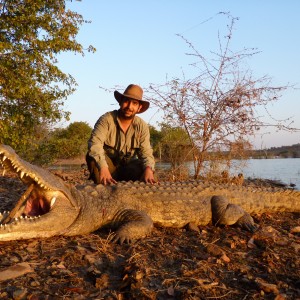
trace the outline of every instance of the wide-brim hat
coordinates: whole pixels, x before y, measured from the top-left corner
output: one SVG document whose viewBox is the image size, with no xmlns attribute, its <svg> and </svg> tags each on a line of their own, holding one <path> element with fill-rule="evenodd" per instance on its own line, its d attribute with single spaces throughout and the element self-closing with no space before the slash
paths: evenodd
<svg viewBox="0 0 300 300">
<path fill-rule="evenodd" d="M 114 96 L 115 98 L 118 102 L 120 104 L 123 98 L 128 98 L 136 100 L 138 100 L 142 106 L 139 112 L 137 113 L 142 113 L 146 111 L 149 107 L 150 103 L 149 102 L 142 99 L 143 95 L 143 89 L 139 86 L 134 84 L 130 84 L 125 90 L 123 94 L 117 91 L 114 92 Z"/>
</svg>

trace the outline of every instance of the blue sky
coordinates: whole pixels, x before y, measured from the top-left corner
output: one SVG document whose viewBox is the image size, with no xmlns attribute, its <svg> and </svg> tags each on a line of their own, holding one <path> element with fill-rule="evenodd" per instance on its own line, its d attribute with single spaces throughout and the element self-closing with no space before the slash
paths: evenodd
<svg viewBox="0 0 300 300">
<path fill-rule="evenodd" d="M 236 22 L 232 42 L 233 49 L 256 48 L 261 52 L 246 63 L 257 78 L 267 75 L 273 78 L 274 85 L 296 84 L 297 90 L 291 90 L 283 94 L 280 100 L 267 108 L 276 119 L 292 117 L 295 122 L 292 127 L 300 128 L 300 0 L 250 0 L 246 1 L 226 0 L 153 0 L 149 1 L 121 0 L 85 0 L 69 2 L 68 7 L 77 12 L 92 23 L 82 25 L 77 40 L 87 47 L 91 44 L 98 49 L 96 53 L 88 53 L 83 57 L 69 53 L 59 56 L 59 66 L 64 72 L 69 73 L 75 78 L 78 84 L 77 90 L 65 103 L 64 109 L 71 112 L 71 122 L 84 121 L 93 127 L 99 116 L 107 111 L 119 108 L 112 94 L 100 89 L 100 86 L 108 89 L 119 85 L 121 93 L 128 84 L 133 83 L 148 87 L 150 83 L 163 84 L 166 78 L 181 76 L 183 71 L 186 78 L 193 78 L 196 70 L 189 65 L 195 61 L 184 53 L 191 52 L 185 42 L 175 34 L 181 34 L 193 44 L 199 52 L 204 54 L 216 50 L 218 31 L 224 33 L 229 20 L 218 15 L 219 12 L 227 12 L 240 19 Z M 300 131 L 293 134 L 281 132 L 274 132 L 255 137 L 254 144 L 256 148 L 262 148 L 300 143 Z M 161 120 L 162 113 L 153 107 L 140 116 L 155 127 Z M 65 122 L 62 126 L 69 125 Z"/>
</svg>

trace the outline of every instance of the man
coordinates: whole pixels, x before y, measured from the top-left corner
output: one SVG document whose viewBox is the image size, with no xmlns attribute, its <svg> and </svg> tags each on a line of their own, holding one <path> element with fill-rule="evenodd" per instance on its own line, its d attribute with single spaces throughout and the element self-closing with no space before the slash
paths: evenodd
<svg viewBox="0 0 300 300">
<path fill-rule="evenodd" d="M 147 183 L 155 184 L 154 173 L 155 162 L 150 142 L 150 135 L 148 125 L 141 118 L 135 115 L 145 112 L 149 107 L 149 101 L 142 100 L 143 90 L 139 85 L 130 84 L 125 90 L 123 94 L 117 91 L 114 92 L 114 96 L 120 106 L 119 110 L 115 110 L 107 113 L 101 116 L 96 123 L 88 143 L 88 151 L 86 159 L 91 179 L 97 184 L 112 184 L 118 181 L 141 180 Z"/>
</svg>

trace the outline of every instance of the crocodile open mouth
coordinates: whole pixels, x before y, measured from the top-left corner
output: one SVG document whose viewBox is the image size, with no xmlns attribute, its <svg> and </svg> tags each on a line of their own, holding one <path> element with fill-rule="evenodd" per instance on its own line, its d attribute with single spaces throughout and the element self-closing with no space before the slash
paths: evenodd
<svg viewBox="0 0 300 300">
<path fill-rule="evenodd" d="M 66 233 L 77 219 L 80 212 L 80 209 L 74 196 L 77 195 L 75 189 L 68 185 L 60 178 L 49 171 L 22 159 L 10 146 L 6 145 L 0 144 L 0 168 L 3 167 L 3 172 L 8 171 L 13 172 L 18 175 L 19 179 L 27 186 L 27 190 L 23 194 L 10 212 L 0 213 L 0 241 L 4 241 L 42 237 L 49 237 L 60 234 L 62 232 Z"/>
<path fill-rule="evenodd" d="M 24 168 L 24 166 L 18 159 L 14 160 L 7 156 L 6 152 L 0 150 L 0 165 L 3 169 L 3 177 L 7 169 L 17 174 L 21 181 L 23 181 L 28 187 L 24 194 L 22 195 L 17 203 L 11 212 L 7 212 L 0 213 L 0 225 L 8 224 L 23 218 L 27 219 L 39 217 L 49 212 L 55 203 L 56 199 L 55 194 L 50 187 L 48 187 L 44 181 L 29 170 L 26 170 L 26 164 Z"/>
<path fill-rule="evenodd" d="M 35 216 L 42 215 L 50 211 L 50 207 L 54 204 L 56 199 L 52 198 L 50 203 L 41 195 L 35 190 L 33 190 L 26 201 L 26 204 L 23 213 L 26 216 Z"/>
<path fill-rule="evenodd" d="M 17 203 L 11 211 L 6 211 L 2 213 L 0 212 L 0 225 L 8 224 L 12 223 L 21 219 L 34 219 L 48 213 L 54 205 L 57 197 L 50 195 L 53 193 L 48 190 L 44 190 L 44 189 L 35 184 L 31 184 L 20 198 Z"/>
<path fill-rule="evenodd" d="M 18 221 L 21 219 L 34 219 L 48 213 L 51 209 L 54 204 L 55 204 L 56 198 L 52 197 L 50 201 L 43 196 L 43 194 L 38 192 L 38 189 L 31 189 L 31 185 L 23 195 L 22 195 L 12 211 L 6 211 L 2 213 L 0 212 L 0 225 L 9 224 Z M 30 189 L 32 191 L 29 193 Z"/>
</svg>

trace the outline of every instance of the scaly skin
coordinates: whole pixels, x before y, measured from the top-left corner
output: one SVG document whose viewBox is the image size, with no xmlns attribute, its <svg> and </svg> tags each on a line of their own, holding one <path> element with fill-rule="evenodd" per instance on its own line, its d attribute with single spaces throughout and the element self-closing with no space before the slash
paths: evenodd
<svg viewBox="0 0 300 300">
<path fill-rule="evenodd" d="M 7 217 L 8 213 L 0 214 L 0 241 L 35 238 L 45 238 L 57 235 L 69 236 L 86 234 L 94 231 L 101 227 L 106 226 L 118 228 L 115 234 L 115 240 L 121 242 L 128 242 L 145 236 L 150 233 L 154 224 L 167 227 L 175 227 L 179 228 L 191 223 L 198 225 L 206 225 L 211 221 L 215 224 L 229 225 L 236 224 L 250 230 L 255 230 L 256 226 L 249 214 L 254 213 L 281 211 L 300 212 L 300 191 L 249 188 L 210 184 L 192 181 L 175 183 L 165 182 L 153 185 L 136 182 L 119 183 L 115 185 L 108 186 L 89 184 L 75 187 L 67 185 L 58 177 L 46 170 L 22 160 L 10 146 L 0 145 L 0 162 L 4 168 L 16 172 L 21 180 L 30 187 L 11 214 Z M 44 210 L 38 209 L 38 203 Z"/>
</svg>

